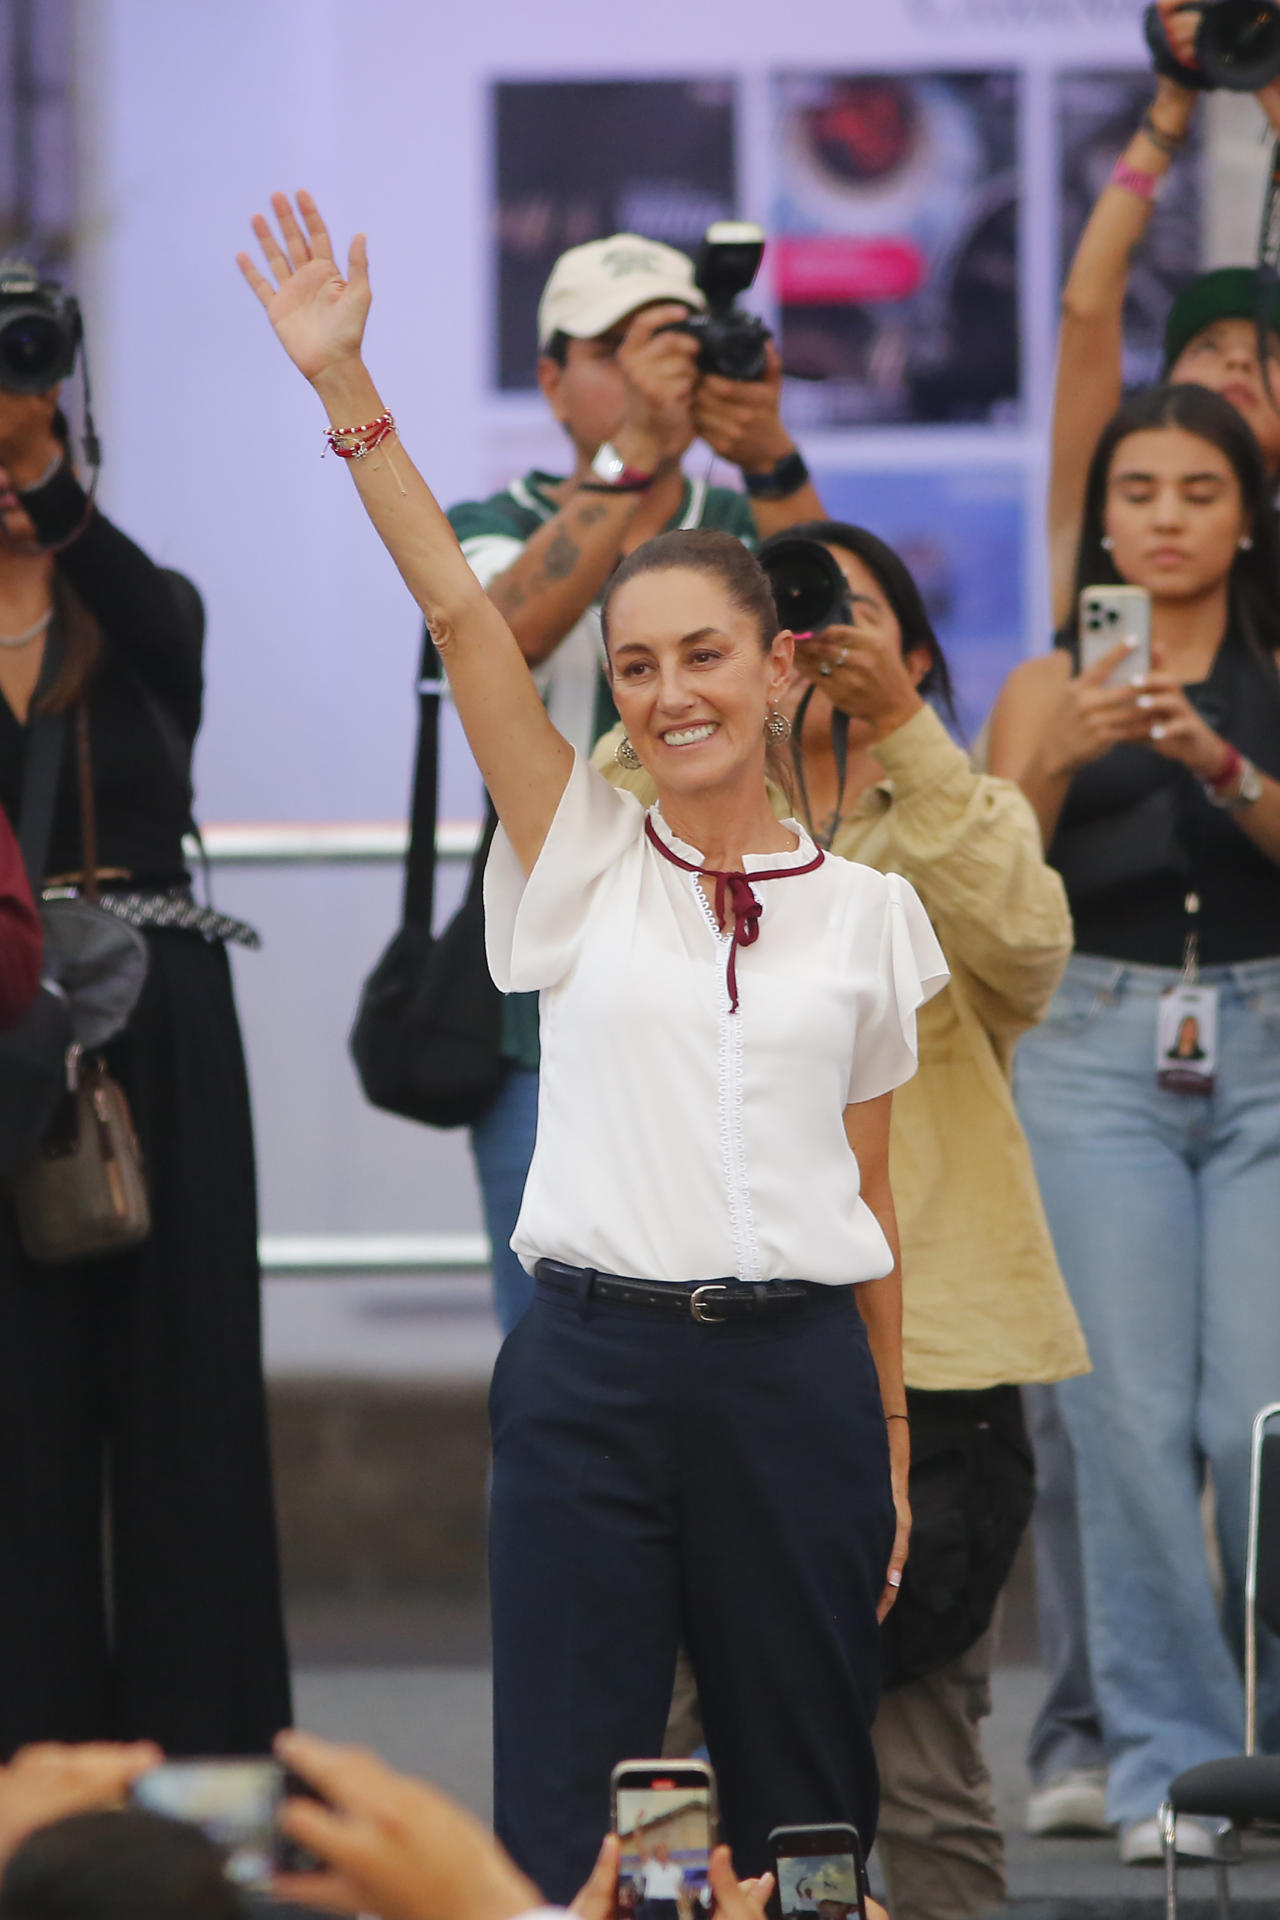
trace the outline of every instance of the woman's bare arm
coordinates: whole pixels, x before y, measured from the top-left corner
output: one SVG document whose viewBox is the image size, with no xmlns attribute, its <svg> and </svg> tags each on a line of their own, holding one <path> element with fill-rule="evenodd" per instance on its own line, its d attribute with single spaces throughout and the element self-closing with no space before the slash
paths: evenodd
<svg viewBox="0 0 1280 1920">
<path fill-rule="evenodd" d="M 1118 406 L 1122 389 L 1123 308 L 1131 260 L 1150 223 L 1154 205 L 1129 190 L 1108 182 L 1098 199 L 1078 243 L 1063 294 L 1053 417 L 1049 504 L 1049 532 L 1053 620 L 1056 628 L 1068 618 L 1087 471 L 1102 430 Z M 1159 135 L 1173 145 L 1185 138 L 1195 103 L 1196 94 L 1161 76 L 1148 117 Z M 1171 157 L 1142 124 L 1121 156 L 1134 169 L 1161 179 L 1171 166 Z"/>
<path fill-rule="evenodd" d="M 512 632 L 473 574 L 443 513 L 398 440 L 391 439 L 363 458 L 346 461 L 370 518 L 424 615 L 441 654 L 467 737 L 504 828 L 526 873 L 535 863 L 569 778 L 573 751 L 550 723 Z M 364 235 L 355 237 L 345 281 L 335 262 L 327 230 L 310 195 L 297 196 L 301 226 L 284 194 L 271 197 L 284 246 L 261 215 L 253 223 L 275 285 L 242 253 L 237 260 L 292 361 L 316 389 L 335 427 L 374 421 L 386 410 L 360 355 L 370 296 Z"/>
<path fill-rule="evenodd" d="M 897 1528 L 879 1613 L 882 1619 L 894 1603 L 901 1573 L 907 1559 L 911 1520 L 908 1489 L 910 1458 L 910 1429 L 907 1421 L 902 1349 L 902 1279 L 899 1235 L 889 1176 L 889 1145 L 892 1093 L 844 1108 L 845 1134 L 858 1163 L 862 1198 L 875 1216 L 889 1244 L 895 1265 L 887 1276 L 860 1284 L 854 1291 L 877 1372 L 886 1420 Z"/>
</svg>

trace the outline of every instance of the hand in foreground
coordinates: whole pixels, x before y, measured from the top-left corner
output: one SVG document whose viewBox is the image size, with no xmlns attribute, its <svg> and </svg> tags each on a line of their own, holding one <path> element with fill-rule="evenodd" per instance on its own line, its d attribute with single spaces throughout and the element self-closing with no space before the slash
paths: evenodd
<svg viewBox="0 0 1280 1920">
<path fill-rule="evenodd" d="M 282 248 L 264 215 L 253 215 L 252 225 L 275 283 L 261 273 L 244 251 L 236 256 L 242 274 L 260 301 L 283 347 L 304 376 L 312 382 L 343 362 L 358 361 L 371 298 L 365 236 L 359 233 L 352 241 L 345 281 L 338 269 L 326 227 L 309 192 L 298 191 L 297 208 L 306 229 L 305 235 L 286 195 L 277 191 L 270 199 L 285 244 Z"/>
<path fill-rule="evenodd" d="M 0 1870 L 31 1832 L 71 1815 L 121 1805 L 132 1781 L 161 1762 L 161 1749 L 148 1741 L 125 1745 L 98 1743 L 71 1746 L 48 1743 L 21 1749 L 8 1766 L 0 1770 Z"/>
<path fill-rule="evenodd" d="M 621 1842 L 615 1833 L 605 1837 L 590 1877 L 571 1903 L 569 1910 L 583 1920 L 616 1920 Z M 767 1873 L 759 1878 L 734 1883 L 738 1900 L 727 1920 L 764 1920 L 767 1904 L 775 1886 L 774 1875 Z M 724 1902 L 717 1898 L 717 1915 L 725 1915 Z M 728 1858 L 729 1848 L 721 1847 L 712 1852 L 723 1854 Z M 732 1875 L 731 1860 L 728 1871 Z"/>
<path fill-rule="evenodd" d="M 279 1735 L 275 1746 L 279 1757 L 325 1797 L 326 1805 L 300 1799 L 289 1800 L 281 1817 L 282 1830 L 326 1864 L 321 1872 L 280 1876 L 273 1887 L 277 1897 L 342 1913 L 374 1912 L 383 1920 L 505 1920 L 543 1903 L 537 1889 L 514 1866 L 490 1833 L 466 1811 L 430 1785 L 397 1772 L 365 1749 L 335 1745 L 308 1734 L 291 1732 Z"/>
<path fill-rule="evenodd" d="M 1143 715 L 1148 730 L 1146 737 L 1152 749 L 1164 757 L 1184 763 L 1200 780 L 1209 781 L 1224 775 L 1230 756 L 1229 746 L 1198 713 L 1189 700 L 1182 684 L 1166 672 L 1154 671 L 1134 682 L 1137 689 L 1136 705 Z"/>
<path fill-rule="evenodd" d="M 748 473 L 768 473 L 795 446 L 779 415 L 782 381 L 782 362 L 772 340 L 766 344 L 766 371 L 759 381 L 739 381 L 712 374 L 705 375 L 697 385 L 693 407 L 693 424 L 698 434 L 717 455 Z"/>
<path fill-rule="evenodd" d="M 1192 69 L 1198 69 L 1199 63 L 1195 54 L 1195 40 L 1202 19 L 1203 7 L 1185 4 L 1185 0 L 1158 0 L 1158 9 L 1163 29 L 1173 56 L 1180 64 Z M 1162 85 L 1174 86 L 1178 83 L 1160 76 Z"/>
<path fill-rule="evenodd" d="M 1047 727 L 1039 757 L 1046 772 L 1055 777 L 1068 777 L 1095 761 L 1119 743 L 1146 741 L 1151 723 L 1138 706 L 1138 688 L 1131 682 L 1121 686 L 1106 686 L 1109 676 L 1120 667 L 1133 649 L 1123 640 L 1090 668 L 1067 681 Z"/>
<path fill-rule="evenodd" d="M 856 626 L 832 626 L 809 638 L 797 638 L 795 657 L 796 669 L 830 698 L 834 706 L 850 716 L 871 722 L 880 739 L 908 721 L 924 704 L 902 651 L 897 623 L 880 607 L 859 606 Z"/>
</svg>

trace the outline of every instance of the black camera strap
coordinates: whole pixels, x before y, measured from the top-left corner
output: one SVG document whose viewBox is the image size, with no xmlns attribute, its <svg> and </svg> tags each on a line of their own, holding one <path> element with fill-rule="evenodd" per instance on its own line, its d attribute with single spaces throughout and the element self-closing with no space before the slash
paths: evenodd
<svg viewBox="0 0 1280 1920">
<path fill-rule="evenodd" d="M 405 865 L 402 923 L 430 931 L 433 917 L 438 797 L 439 721 L 444 678 L 441 662 L 425 623 L 418 681 L 419 722 L 410 812 L 410 833 Z"/>
<path fill-rule="evenodd" d="M 833 705 L 831 726 L 833 752 L 837 774 L 837 791 L 836 804 L 829 832 L 822 834 L 813 816 L 804 770 L 803 737 L 805 721 L 816 687 L 811 684 L 805 691 L 797 707 L 792 724 L 791 743 L 792 763 L 805 823 L 816 844 L 829 852 L 841 820 L 847 776 L 849 716 Z"/>
<path fill-rule="evenodd" d="M 1275 141 L 1272 148 L 1260 228 L 1255 283 L 1255 319 L 1259 370 L 1265 393 L 1272 406 L 1280 412 L 1280 405 L 1272 386 L 1268 337 L 1274 329 L 1277 300 L 1280 295 L 1280 141 Z"/>
</svg>

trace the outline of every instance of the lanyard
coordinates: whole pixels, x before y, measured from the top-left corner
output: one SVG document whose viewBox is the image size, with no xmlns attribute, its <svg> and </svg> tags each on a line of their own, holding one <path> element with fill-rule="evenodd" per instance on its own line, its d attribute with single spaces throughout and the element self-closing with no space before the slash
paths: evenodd
<svg viewBox="0 0 1280 1920">
<path fill-rule="evenodd" d="M 1184 940 L 1182 971 L 1182 982 L 1187 985 L 1196 985 L 1199 980 L 1199 917 L 1201 909 L 1200 896 L 1194 891 L 1188 891 L 1185 897 L 1184 907 L 1187 918 L 1187 928 Z"/>
</svg>

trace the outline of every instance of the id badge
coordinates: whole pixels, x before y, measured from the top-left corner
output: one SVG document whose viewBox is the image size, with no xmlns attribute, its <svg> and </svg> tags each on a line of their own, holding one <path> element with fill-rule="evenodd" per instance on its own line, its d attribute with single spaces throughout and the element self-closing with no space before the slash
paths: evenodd
<svg viewBox="0 0 1280 1920">
<path fill-rule="evenodd" d="M 1213 1093 L 1217 1051 L 1219 990 L 1213 986 L 1181 984 L 1166 990 L 1160 997 L 1156 1041 L 1156 1074 L 1158 1087 L 1181 1094 L 1208 1095 Z"/>
</svg>

